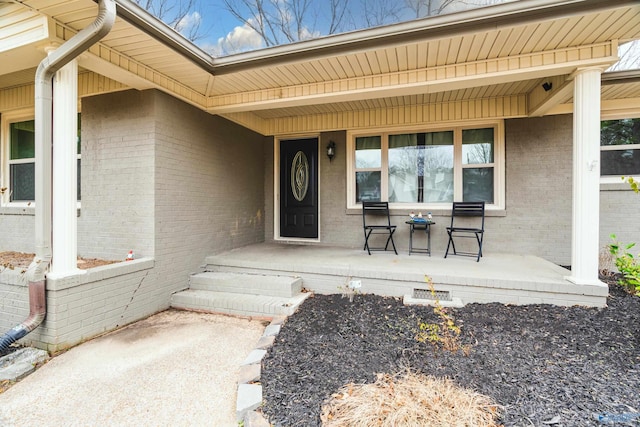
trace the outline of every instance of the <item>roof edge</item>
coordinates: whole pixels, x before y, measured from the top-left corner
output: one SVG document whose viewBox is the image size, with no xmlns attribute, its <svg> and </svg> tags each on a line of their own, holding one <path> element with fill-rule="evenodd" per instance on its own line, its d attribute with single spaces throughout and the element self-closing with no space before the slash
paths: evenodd
<svg viewBox="0 0 640 427">
<path fill-rule="evenodd" d="M 495 29 L 522 23 L 538 21 L 555 17 L 568 16 L 601 10 L 638 5 L 638 0 L 541 0 L 522 0 L 443 15 L 439 15 L 400 23 L 339 34 L 222 57 L 214 58 L 209 54 L 130 0 L 116 0 L 117 14 L 126 21 L 187 58 L 206 71 L 214 75 L 220 75 L 255 68 L 354 51 L 420 40 L 446 37 L 471 31 Z"/>
<path fill-rule="evenodd" d="M 116 0 L 117 15 L 130 24 L 144 32 L 164 44 L 193 62 L 208 72 L 212 72 L 213 62 L 212 56 L 184 37 L 179 33 L 151 14 L 135 3 L 129 0 Z"/>
<path fill-rule="evenodd" d="M 633 69 L 631 70 L 627 70 L 607 72 L 603 73 L 601 77 L 601 85 L 611 85 L 631 83 L 640 82 L 640 69 Z"/>
<path fill-rule="evenodd" d="M 533 22 L 556 17 L 567 16 L 628 6 L 638 6 L 638 0 L 609 0 L 605 3 L 601 0 L 521 0 L 516 2 L 511 2 L 444 15 L 439 15 L 385 26 L 366 29 L 283 45 L 213 59 L 213 73 L 220 75 L 251 68 L 267 66 L 294 61 L 370 48 L 377 48 L 403 42 L 445 37 L 471 31 L 495 29 L 522 23 Z"/>
</svg>

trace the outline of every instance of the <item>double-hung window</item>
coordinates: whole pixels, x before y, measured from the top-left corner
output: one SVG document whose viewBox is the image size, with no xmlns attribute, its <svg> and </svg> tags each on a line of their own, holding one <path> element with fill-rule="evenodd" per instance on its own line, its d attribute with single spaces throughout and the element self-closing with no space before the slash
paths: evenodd
<svg viewBox="0 0 640 427">
<path fill-rule="evenodd" d="M 10 123 L 9 140 L 9 187 L 10 201 L 35 201 L 35 121 L 31 120 L 18 122 Z"/>
<path fill-rule="evenodd" d="M 504 207 L 504 168 L 504 142 L 502 122 L 434 129 L 415 129 L 395 131 L 380 131 L 363 133 L 353 132 L 348 137 L 351 156 L 349 167 L 350 182 L 348 186 L 349 207 L 354 208 L 362 201 L 389 201 L 394 208 L 445 208 L 454 201 L 484 201 L 489 205 Z"/>
<path fill-rule="evenodd" d="M 640 118 L 621 118 L 623 119 L 605 120 L 601 122 L 601 130 L 600 134 L 601 140 L 601 175 L 604 179 L 609 178 L 608 182 L 620 182 L 620 176 L 640 176 Z"/>
<path fill-rule="evenodd" d="M 35 201 L 35 123 L 34 119 L 26 120 L 19 119 L 12 121 L 9 118 L 5 124 L 4 138 L 6 139 L 4 152 L 7 160 L 3 165 L 3 196 L 2 202 L 29 203 Z M 80 134 L 80 115 L 78 115 L 77 148 L 77 166 L 78 170 L 77 199 L 80 200 L 80 176 L 81 158 L 80 151 L 81 147 Z"/>
</svg>

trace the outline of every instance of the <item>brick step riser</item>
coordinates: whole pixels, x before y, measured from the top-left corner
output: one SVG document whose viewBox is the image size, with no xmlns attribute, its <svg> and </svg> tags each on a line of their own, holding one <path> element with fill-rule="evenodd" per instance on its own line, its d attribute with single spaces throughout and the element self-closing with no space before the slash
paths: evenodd
<svg viewBox="0 0 640 427">
<path fill-rule="evenodd" d="M 173 294 L 170 305 L 174 308 L 235 315 L 242 316 L 250 316 L 271 317 L 283 315 L 289 315 L 293 313 L 297 307 L 309 294 L 300 294 L 296 297 L 292 298 L 285 298 L 269 297 L 254 295 L 246 295 L 198 290 L 188 290 Z"/>
<path fill-rule="evenodd" d="M 190 289 L 205 290 L 216 292 L 223 292 L 254 295 L 262 295 L 280 297 L 292 297 L 300 293 L 302 289 L 302 279 L 298 278 L 278 276 L 264 276 L 252 274 L 224 273 L 202 273 L 190 277 Z"/>
</svg>

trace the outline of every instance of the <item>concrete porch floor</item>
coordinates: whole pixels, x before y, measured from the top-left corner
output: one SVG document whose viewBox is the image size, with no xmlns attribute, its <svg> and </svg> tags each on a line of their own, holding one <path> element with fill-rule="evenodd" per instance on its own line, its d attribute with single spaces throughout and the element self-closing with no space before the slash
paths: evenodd
<svg viewBox="0 0 640 427">
<path fill-rule="evenodd" d="M 497 302 L 516 305 L 545 303 L 566 306 L 578 305 L 591 306 L 605 306 L 608 293 L 607 285 L 600 282 L 589 285 L 576 285 L 565 279 L 571 273 L 566 269 L 536 256 L 485 253 L 479 263 L 472 257 L 450 256 L 446 260 L 442 254 L 427 255 L 402 253 L 395 255 L 392 251 L 367 253 L 358 249 L 284 243 L 275 242 L 252 245 L 207 257 L 207 271 L 227 271 L 297 276 L 302 278 L 304 288 L 323 294 L 340 293 L 349 280 L 362 280 L 361 292 L 390 296 L 412 296 L 415 289 L 428 289 L 424 276 L 430 276 L 437 290 L 465 304 L 476 302 Z"/>
</svg>

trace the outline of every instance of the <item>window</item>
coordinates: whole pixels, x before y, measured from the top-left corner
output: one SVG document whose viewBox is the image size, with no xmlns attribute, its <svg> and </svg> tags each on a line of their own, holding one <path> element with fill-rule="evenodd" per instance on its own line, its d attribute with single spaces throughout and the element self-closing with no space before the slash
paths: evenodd
<svg viewBox="0 0 640 427">
<path fill-rule="evenodd" d="M 6 170 L 3 174 L 3 186 L 8 196 L 5 196 L 4 201 L 15 202 L 33 202 L 35 198 L 35 123 L 34 119 L 26 120 L 18 119 L 13 121 L 9 118 L 5 124 L 6 129 L 4 133 L 6 142 L 4 151 L 8 160 L 6 164 Z M 80 154 L 81 147 L 80 132 L 81 126 L 80 115 L 78 115 L 77 149 L 78 155 L 77 166 L 78 170 L 77 191 L 77 200 L 81 199 L 80 188 L 81 165 Z"/>
<path fill-rule="evenodd" d="M 35 198 L 35 139 L 34 120 L 10 123 L 9 144 L 9 181 L 10 201 L 33 201 Z"/>
<path fill-rule="evenodd" d="M 351 147 L 350 177 L 356 178 L 348 186 L 349 207 L 354 208 L 361 201 L 378 200 L 389 201 L 392 206 L 409 208 L 444 207 L 454 201 L 484 201 L 491 205 L 503 207 L 503 183 L 503 132 L 501 123 L 491 123 L 478 126 L 428 130 L 415 128 L 409 131 L 389 132 L 382 131 L 363 134 L 352 133 L 349 139 Z"/>
<path fill-rule="evenodd" d="M 601 122 L 601 176 L 606 177 L 615 177 L 618 181 L 621 176 L 640 176 L 640 118 L 622 118 L 624 119 L 606 120 Z"/>
</svg>

